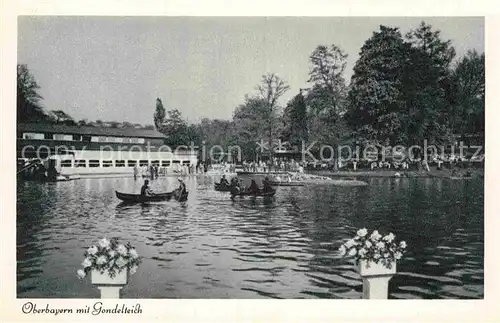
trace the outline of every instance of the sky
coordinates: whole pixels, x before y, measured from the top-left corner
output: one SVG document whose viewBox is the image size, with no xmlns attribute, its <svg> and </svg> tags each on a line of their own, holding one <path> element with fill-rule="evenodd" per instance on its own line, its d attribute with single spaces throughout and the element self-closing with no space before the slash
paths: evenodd
<svg viewBox="0 0 500 323">
<path fill-rule="evenodd" d="M 451 40 L 459 58 L 469 50 L 484 52 L 484 19 L 480 17 L 237 17 L 125 17 L 81 16 L 20 16 L 18 20 L 18 63 L 27 65 L 40 86 L 43 106 L 50 110 L 63 110 L 77 120 L 84 119 L 152 124 L 156 98 L 161 98 L 165 109 L 178 109 L 189 122 L 198 122 L 202 117 L 230 119 L 235 108 L 244 102 L 245 94 L 252 95 L 263 74 L 273 72 L 289 83 L 290 89 L 279 102 L 283 105 L 303 88 L 308 87 L 309 55 L 319 45 L 337 45 L 348 54 L 345 77 L 348 82 L 362 45 L 382 25 L 400 28 L 403 35 L 424 21 L 440 31 L 442 39 Z"/>
</svg>

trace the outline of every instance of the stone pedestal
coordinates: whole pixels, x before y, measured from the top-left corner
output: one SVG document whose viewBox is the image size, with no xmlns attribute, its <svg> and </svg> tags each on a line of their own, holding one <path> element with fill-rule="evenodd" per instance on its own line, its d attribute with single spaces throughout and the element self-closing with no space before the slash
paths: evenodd
<svg viewBox="0 0 500 323">
<path fill-rule="evenodd" d="M 120 298 L 120 291 L 127 283 L 128 273 L 126 269 L 125 269 L 111 278 L 107 270 L 102 273 L 96 270 L 92 270 L 91 274 L 92 284 L 97 286 L 101 293 L 101 298 Z"/>
<path fill-rule="evenodd" d="M 391 268 L 387 268 L 381 263 L 377 263 L 370 261 L 361 260 L 358 266 L 358 270 L 363 280 L 363 299 L 388 299 L 388 284 L 390 280 L 396 272 L 396 262 L 391 263 Z"/>
</svg>

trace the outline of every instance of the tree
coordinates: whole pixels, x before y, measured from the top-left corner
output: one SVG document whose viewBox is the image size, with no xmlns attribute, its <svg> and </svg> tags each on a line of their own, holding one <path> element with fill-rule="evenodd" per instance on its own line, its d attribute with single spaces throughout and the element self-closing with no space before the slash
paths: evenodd
<svg viewBox="0 0 500 323">
<path fill-rule="evenodd" d="M 113 128 L 122 128 L 122 123 L 115 121 L 110 121 L 109 124 L 110 126 L 108 127 Z"/>
<path fill-rule="evenodd" d="M 308 118 L 306 102 L 301 89 L 299 94 L 298 94 L 289 101 L 284 111 L 283 119 L 284 123 L 284 130 L 282 134 L 283 141 L 289 141 L 291 146 L 296 146 L 299 150 L 303 141 L 308 141 Z"/>
<path fill-rule="evenodd" d="M 309 73 L 309 78 L 308 82 L 314 84 L 312 95 L 322 99 L 323 103 L 314 107 L 316 108 L 321 107 L 322 109 L 327 108 L 333 109 L 335 114 L 342 114 L 346 95 L 346 83 L 343 74 L 346 67 L 348 55 L 341 50 L 338 46 L 332 44 L 329 48 L 323 45 L 319 45 L 312 53 L 310 57 L 311 67 Z"/>
<path fill-rule="evenodd" d="M 451 74 L 452 91 L 453 95 L 451 100 L 452 110 L 450 114 L 452 118 L 451 122 L 454 133 L 464 136 L 468 134 L 478 134 L 484 136 L 485 126 L 485 57 L 484 53 L 480 55 L 475 51 L 469 51 L 466 55 L 459 60 L 456 65 Z"/>
<path fill-rule="evenodd" d="M 233 117 L 234 127 L 237 140 L 237 144 L 241 147 L 243 155 L 245 159 L 253 160 L 257 157 L 257 153 L 263 153 L 263 151 L 257 151 L 258 147 L 256 143 L 262 141 L 269 142 L 269 109 L 267 101 L 259 97 L 253 97 L 245 96 L 245 102 L 236 108 Z"/>
<path fill-rule="evenodd" d="M 154 115 L 154 124 L 157 130 L 161 131 L 163 125 L 165 121 L 166 113 L 165 109 L 160 98 L 157 98 L 156 101 L 156 109 Z"/>
<path fill-rule="evenodd" d="M 17 118 L 18 122 L 41 121 L 48 121 L 52 123 L 53 119 L 50 115 L 40 104 L 40 100 L 44 98 L 38 92 L 40 87 L 26 65 L 22 64 L 17 64 Z"/>
<path fill-rule="evenodd" d="M 405 106 L 402 94 L 402 75 L 406 60 L 406 53 L 408 46 L 404 42 L 399 29 L 384 26 L 380 26 L 380 30 L 374 33 L 362 46 L 359 58 L 355 64 L 348 95 L 348 110 L 345 116 L 348 125 L 352 127 L 360 141 L 364 143 L 393 144 L 400 144 L 407 139 L 401 123 L 401 117 L 405 112 Z"/>
<path fill-rule="evenodd" d="M 190 145 L 187 129 L 188 131 L 187 121 L 183 120 L 182 115 L 180 111 L 176 109 L 172 109 L 167 111 L 168 118 L 165 119 L 163 123 L 159 130 L 167 136 L 165 143 L 168 145 L 175 147 L 179 145 Z"/>
<path fill-rule="evenodd" d="M 450 65 L 455 55 L 455 51 L 450 40 L 444 41 L 440 39 L 440 31 L 433 31 L 431 26 L 423 22 L 416 29 L 411 31 L 406 35 L 410 47 L 406 50 L 407 58 L 403 78 L 403 95 L 406 103 L 407 115 L 402 120 L 403 127 L 408 135 L 407 145 L 421 143 L 426 139 L 431 143 L 441 143 L 449 140 L 451 133 L 450 121 L 453 113 L 451 113 L 450 96 L 452 97 L 450 75 Z"/>
<path fill-rule="evenodd" d="M 79 126 L 87 126 L 88 124 L 88 120 L 86 119 L 81 119 L 83 120 L 79 120 L 77 124 Z"/>
<path fill-rule="evenodd" d="M 127 129 L 134 128 L 134 125 L 132 123 L 125 121 L 122 123 L 122 127 Z"/>
<path fill-rule="evenodd" d="M 75 125 L 77 124 L 73 118 L 62 110 L 53 110 L 50 112 L 54 115 L 55 119 L 56 124 L 57 123 L 69 125 Z"/>
<path fill-rule="evenodd" d="M 273 148 L 272 150 L 274 134 L 279 133 L 278 125 L 279 111 L 278 99 L 291 88 L 290 86 L 275 73 L 269 73 L 262 76 L 261 84 L 256 87 L 260 96 L 260 104 L 264 103 L 265 108 L 263 112 L 265 117 L 265 123 L 267 124 L 269 151 L 272 156 Z"/>
</svg>

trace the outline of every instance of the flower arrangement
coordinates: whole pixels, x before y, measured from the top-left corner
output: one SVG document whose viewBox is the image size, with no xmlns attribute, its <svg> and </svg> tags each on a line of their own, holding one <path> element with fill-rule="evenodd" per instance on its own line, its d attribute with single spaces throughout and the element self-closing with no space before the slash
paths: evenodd
<svg viewBox="0 0 500 323">
<path fill-rule="evenodd" d="M 387 235 L 383 236 L 376 230 L 369 235 L 367 229 L 363 227 L 363 229 L 358 230 L 356 236 L 342 245 L 339 249 L 339 251 L 342 257 L 348 256 L 355 257 L 358 264 L 362 259 L 368 262 L 382 263 L 386 268 L 390 269 L 394 261 L 401 259 L 407 245 L 405 241 L 403 241 L 396 243 L 394 234 L 390 233 Z"/>
<path fill-rule="evenodd" d="M 90 247 L 84 252 L 85 259 L 82 263 L 83 269 L 78 270 L 77 273 L 78 278 L 83 279 L 90 271 L 95 270 L 99 271 L 101 274 L 107 271 L 112 279 L 118 273 L 119 273 L 128 268 L 130 274 L 134 274 L 136 272 L 141 260 L 135 248 L 129 243 L 123 244 L 119 243 L 117 239 L 113 239 L 109 240 L 103 237 L 97 244 Z"/>
</svg>

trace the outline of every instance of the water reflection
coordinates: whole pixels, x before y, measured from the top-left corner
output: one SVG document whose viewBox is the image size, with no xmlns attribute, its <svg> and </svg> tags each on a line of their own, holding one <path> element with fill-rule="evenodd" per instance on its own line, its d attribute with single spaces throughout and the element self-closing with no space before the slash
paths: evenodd
<svg viewBox="0 0 500 323">
<path fill-rule="evenodd" d="M 186 180 L 190 196 L 186 202 L 168 201 L 139 204 L 123 204 L 115 196 L 115 191 L 138 192 L 143 181 L 126 178 L 92 179 L 47 184 L 21 183 L 18 188 L 17 243 L 18 275 L 18 297 L 96 297 L 96 292 L 87 282 L 79 283 L 75 280 L 75 272 L 80 265 L 84 248 L 105 236 L 133 242 L 144 260 L 137 274 L 123 291 L 123 296 L 133 298 L 262 298 L 361 298 L 361 281 L 351 260 L 338 257 L 337 250 L 341 242 L 349 238 L 361 227 L 394 232 L 408 242 L 408 254 L 398 266 L 399 273 L 390 283 L 391 298 L 483 298 L 483 181 L 452 181 L 441 179 L 366 179 L 370 185 L 365 187 L 308 186 L 302 187 L 281 187 L 273 198 L 237 198 L 232 201 L 228 193 L 214 192 L 212 177 L 198 176 Z M 177 186 L 175 177 L 151 181 L 152 188 L 157 191 L 170 191 Z"/>
</svg>

